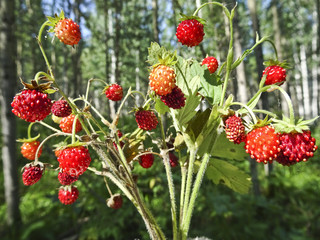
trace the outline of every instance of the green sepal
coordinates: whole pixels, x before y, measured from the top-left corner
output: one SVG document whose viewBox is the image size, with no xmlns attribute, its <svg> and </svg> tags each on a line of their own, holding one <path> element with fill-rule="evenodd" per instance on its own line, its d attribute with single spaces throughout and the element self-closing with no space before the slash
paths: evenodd
<svg viewBox="0 0 320 240">
<path fill-rule="evenodd" d="M 59 21 L 66 18 L 65 17 L 63 10 L 62 9 L 59 15 L 55 14 L 55 16 L 54 17 L 48 16 L 47 17 L 47 18 L 49 22 L 47 25 L 53 27 L 49 29 L 48 32 L 54 32 L 54 28 Z"/>
<path fill-rule="evenodd" d="M 147 62 L 154 68 L 159 65 L 174 66 L 177 62 L 177 54 L 176 50 L 175 52 L 168 51 L 165 47 L 161 46 L 157 43 L 153 41 L 148 49 L 148 57 Z"/>
<path fill-rule="evenodd" d="M 279 66 L 283 68 L 288 69 L 292 68 L 290 64 L 285 60 L 281 62 L 277 60 L 271 59 L 270 59 L 266 61 L 265 60 L 263 64 L 268 67 L 269 66 Z"/>
<path fill-rule="evenodd" d="M 309 125 L 315 121 L 317 118 L 318 120 L 318 116 L 312 119 L 308 120 L 303 120 L 303 118 L 300 118 L 297 122 L 293 124 L 291 123 L 289 118 L 283 115 L 282 120 L 278 119 L 272 119 L 274 123 L 273 125 L 275 128 L 276 132 L 285 133 L 289 133 L 296 132 L 301 133 L 304 131 L 309 130 Z"/>
<path fill-rule="evenodd" d="M 190 20 L 194 19 L 201 23 L 203 25 L 207 24 L 205 23 L 207 22 L 203 19 L 197 16 L 192 15 L 190 16 L 191 15 L 186 15 L 182 13 L 180 13 L 181 17 L 180 16 L 179 21 Z"/>
<path fill-rule="evenodd" d="M 71 148 L 83 146 L 87 146 L 88 144 L 89 143 L 81 142 L 77 140 L 77 141 L 71 144 L 66 145 L 65 148 Z"/>
<path fill-rule="evenodd" d="M 25 138 L 15 140 L 18 142 L 24 142 L 22 143 L 27 142 L 32 142 L 37 140 L 40 136 L 40 134 L 38 134 L 38 135 L 32 138 Z"/>
</svg>

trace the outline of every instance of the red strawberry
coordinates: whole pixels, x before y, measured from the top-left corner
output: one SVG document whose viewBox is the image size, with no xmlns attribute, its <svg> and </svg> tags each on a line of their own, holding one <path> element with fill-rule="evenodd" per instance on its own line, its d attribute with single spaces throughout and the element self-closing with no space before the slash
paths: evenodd
<svg viewBox="0 0 320 240">
<path fill-rule="evenodd" d="M 31 122 L 40 121 L 47 117 L 47 115 L 49 115 L 51 111 L 51 106 L 52 104 L 51 99 L 49 99 L 47 94 L 41 92 L 36 90 L 23 90 L 21 93 L 15 96 L 11 105 L 13 107 L 12 111 L 15 115 L 24 120 L 28 122 Z"/>
<path fill-rule="evenodd" d="M 275 133 L 275 129 L 273 127 L 269 126 L 263 126 L 265 127 L 260 127 L 255 129 L 248 133 L 245 142 L 245 146 L 246 152 L 250 154 L 251 158 L 255 158 L 257 162 L 262 162 L 266 164 L 266 163 L 271 162 L 278 157 L 279 154 L 281 149 L 280 150 L 280 145 L 279 134 Z"/>
<path fill-rule="evenodd" d="M 117 134 L 119 138 L 120 139 L 123 135 L 121 131 L 119 130 L 118 129 Z M 123 147 L 125 143 L 122 141 L 120 141 L 120 147 L 122 148 Z M 115 142 L 113 142 L 113 144 L 116 149 L 117 150 L 118 150 L 117 146 Z"/>
<path fill-rule="evenodd" d="M 173 152 L 169 152 L 169 159 L 171 167 L 176 167 L 179 163 L 178 158 Z"/>
<path fill-rule="evenodd" d="M 58 117 L 65 117 L 69 116 L 72 112 L 72 108 L 71 108 L 66 100 L 57 100 L 59 101 L 55 101 L 52 106 L 51 109 L 52 114 Z"/>
<path fill-rule="evenodd" d="M 68 133 L 72 133 L 72 129 L 75 116 L 76 115 L 71 114 L 70 115 L 61 119 L 59 126 L 63 132 Z M 80 122 L 77 118 L 75 131 L 76 133 L 82 130 L 82 127 Z"/>
<path fill-rule="evenodd" d="M 35 158 L 36 152 L 40 144 L 40 142 L 38 141 L 33 141 L 31 142 L 24 142 L 21 147 L 21 154 L 26 158 L 33 161 Z M 41 147 L 38 153 L 38 158 L 39 158 L 42 152 L 42 147 Z"/>
<path fill-rule="evenodd" d="M 160 96 L 161 101 L 165 103 L 169 108 L 178 109 L 179 109 L 185 106 L 185 102 L 186 98 L 185 98 L 183 93 L 180 88 L 176 87 L 172 89 L 172 92 L 166 95 L 162 96 Z"/>
<path fill-rule="evenodd" d="M 226 136 L 230 141 L 236 143 L 234 144 L 239 144 L 244 141 L 246 136 L 245 133 L 245 127 L 241 118 L 234 115 L 229 117 L 228 117 L 226 121 L 225 122 L 225 128 Z"/>
<path fill-rule="evenodd" d="M 120 194 L 116 194 L 112 195 L 109 199 L 107 199 L 106 203 L 107 201 L 107 206 L 114 209 L 118 209 L 122 207 L 123 201 L 123 200 Z"/>
<path fill-rule="evenodd" d="M 43 168 L 39 165 L 33 166 L 29 164 L 24 167 L 24 171 L 22 175 L 23 184 L 27 186 L 33 185 L 34 184 L 40 180 L 43 174 Z"/>
<path fill-rule="evenodd" d="M 263 74 L 262 78 L 265 74 L 267 74 L 266 81 L 265 80 L 265 85 L 270 85 L 278 83 L 280 85 L 284 83 L 286 79 L 286 70 L 283 68 L 279 66 L 275 65 L 271 66 L 266 67 L 264 71 L 263 70 Z"/>
<path fill-rule="evenodd" d="M 116 101 L 120 101 L 123 97 L 123 89 L 120 85 L 116 84 L 112 84 L 110 87 L 109 85 L 105 91 L 106 96 L 109 100 Z"/>
<path fill-rule="evenodd" d="M 74 186 L 69 186 L 65 187 L 62 187 L 59 189 L 58 198 L 62 204 L 69 205 L 74 203 L 77 199 L 79 195 L 79 193 L 78 189 Z"/>
<path fill-rule="evenodd" d="M 79 146 L 77 147 L 70 147 L 63 150 L 61 152 L 58 158 L 59 164 L 60 162 L 59 167 L 66 173 L 72 176 L 73 177 L 77 177 L 83 174 L 87 169 L 90 164 L 91 160 L 91 158 L 89 152 L 87 148 L 83 146 Z"/>
<path fill-rule="evenodd" d="M 153 68 L 154 69 L 150 72 L 149 79 L 149 84 L 152 90 L 158 95 L 165 95 L 171 93 L 173 88 L 176 86 L 175 83 L 175 78 L 176 76 L 174 71 L 171 67 L 164 65 L 158 65 L 157 67 Z"/>
<path fill-rule="evenodd" d="M 139 164 L 144 168 L 149 168 L 153 165 L 154 159 L 154 155 L 152 154 L 143 154 L 145 155 L 141 155 L 139 158 Z"/>
<path fill-rule="evenodd" d="M 285 165 L 289 165 L 302 161 L 306 161 L 311 157 L 313 157 L 314 153 L 317 149 L 317 146 L 315 145 L 316 141 L 311 135 L 311 131 L 304 131 L 301 133 L 296 132 L 288 133 L 282 133 L 280 136 L 280 147 L 282 155 L 282 156 L 278 157 L 277 161 L 282 164 Z"/>
<path fill-rule="evenodd" d="M 140 110 L 135 113 L 135 118 L 139 128 L 143 129 L 144 130 L 151 130 L 156 128 L 158 123 L 158 120 L 154 113 L 154 112 L 146 110 Z"/>
<path fill-rule="evenodd" d="M 65 19 L 61 19 L 55 26 L 54 30 L 55 34 L 61 42 L 62 42 L 67 45 L 77 45 L 79 42 L 81 38 L 81 34 L 80 29 L 78 24 L 77 24 L 71 19 L 63 18 Z"/>
<path fill-rule="evenodd" d="M 204 27 L 202 23 L 195 19 L 190 19 L 182 21 L 179 25 L 178 25 L 176 33 L 179 42 L 180 42 L 184 45 L 188 45 L 186 46 L 191 47 L 199 45 L 202 41 L 205 34 L 204 33 Z"/>
<path fill-rule="evenodd" d="M 208 57 L 207 56 L 204 60 L 203 58 L 202 65 L 207 65 L 208 69 L 211 74 L 215 72 L 218 68 L 219 65 L 217 59 L 215 57 L 211 56 Z"/>
<path fill-rule="evenodd" d="M 58 178 L 59 182 L 63 185 L 69 185 L 73 183 L 78 180 L 78 177 L 76 176 L 71 176 L 68 174 L 62 171 L 61 170 L 58 174 Z"/>
</svg>

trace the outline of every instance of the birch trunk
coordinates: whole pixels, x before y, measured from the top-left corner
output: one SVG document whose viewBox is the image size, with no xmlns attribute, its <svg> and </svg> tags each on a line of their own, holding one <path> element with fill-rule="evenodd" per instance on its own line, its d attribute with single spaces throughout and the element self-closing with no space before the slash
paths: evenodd
<svg viewBox="0 0 320 240">
<path fill-rule="evenodd" d="M 312 96 L 311 100 L 312 118 L 318 116 L 319 112 L 319 106 L 318 101 L 319 103 L 318 88 L 319 88 L 318 81 L 319 71 L 318 64 L 315 64 L 319 62 L 319 50 L 318 41 L 320 40 L 318 37 L 318 33 L 319 25 L 318 27 L 319 21 L 318 23 L 319 15 L 318 17 L 319 11 L 319 0 L 317 0 L 317 6 L 315 10 L 313 12 L 313 17 L 314 23 L 312 27 L 312 36 L 313 34 L 312 43 L 312 60 L 313 64 L 311 74 L 312 72 Z"/>
</svg>

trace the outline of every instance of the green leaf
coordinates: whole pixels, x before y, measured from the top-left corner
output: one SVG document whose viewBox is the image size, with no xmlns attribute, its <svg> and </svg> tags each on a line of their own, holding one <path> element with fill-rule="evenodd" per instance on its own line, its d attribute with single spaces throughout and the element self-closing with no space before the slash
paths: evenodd
<svg viewBox="0 0 320 240">
<path fill-rule="evenodd" d="M 156 98 L 155 101 L 155 107 L 156 111 L 162 115 L 164 114 L 170 110 L 168 106 L 167 106 L 162 102 L 160 98 Z"/>
<path fill-rule="evenodd" d="M 203 77 L 201 77 L 201 79 L 199 93 L 203 96 L 213 105 L 218 104 L 221 98 L 222 89 L 222 85 L 219 76 L 215 74 L 210 74 L 209 70 L 205 68 Z"/>
<path fill-rule="evenodd" d="M 210 161 L 207 168 L 206 173 L 207 178 L 211 180 L 215 184 L 222 184 L 239 193 L 244 194 L 248 193 L 250 189 L 251 185 L 251 180 L 249 175 L 235 166 L 225 161 L 216 159 L 210 159 Z M 200 166 L 200 162 L 198 161 L 194 164 L 198 167 Z"/>
<path fill-rule="evenodd" d="M 225 132 L 222 132 L 219 136 L 211 153 L 211 155 L 215 158 L 223 159 L 234 160 L 240 161 L 247 160 L 249 155 L 246 152 L 244 148 L 244 143 L 239 144 L 235 144 L 227 139 Z"/>
</svg>

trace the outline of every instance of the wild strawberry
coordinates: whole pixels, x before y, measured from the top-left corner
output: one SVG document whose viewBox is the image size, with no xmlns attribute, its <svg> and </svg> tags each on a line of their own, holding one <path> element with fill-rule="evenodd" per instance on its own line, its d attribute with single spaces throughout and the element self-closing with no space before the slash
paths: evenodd
<svg viewBox="0 0 320 240">
<path fill-rule="evenodd" d="M 118 209 L 122 207 L 123 201 L 122 196 L 119 194 L 115 194 L 113 195 L 109 198 L 108 198 L 106 202 L 108 207 L 115 209 Z"/>
<path fill-rule="evenodd" d="M 40 144 L 40 142 L 38 141 L 33 141 L 31 142 L 24 142 L 21 147 L 21 154 L 26 158 L 33 161 L 35 158 L 36 152 Z M 42 146 L 39 150 L 38 154 L 38 158 L 39 158 L 42 152 Z"/>
<path fill-rule="evenodd" d="M 72 133 L 72 129 L 74 120 L 75 119 L 75 115 L 71 114 L 70 115 L 61 119 L 59 126 L 63 132 L 68 133 Z M 82 127 L 80 122 L 77 118 L 75 131 L 76 133 L 82 130 Z"/>
<path fill-rule="evenodd" d="M 71 147 L 63 149 L 60 154 L 58 158 L 59 166 L 64 172 L 72 176 L 73 177 L 77 177 L 83 174 L 87 169 L 90 164 L 91 160 L 91 158 L 89 152 L 87 148 L 83 146 L 80 146 L 76 147 Z"/>
<path fill-rule="evenodd" d="M 15 115 L 24 120 L 28 122 L 31 122 L 40 121 L 47 117 L 47 115 L 49 115 L 51 111 L 51 106 L 52 104 L 51 99 L 49 99 L 47 94 L 41 92 L 36 90 L 31 90 L 27 89 L 29 90 L 24 90 L 19 94 L 15 96 L 11 105 L 13 107 L 12 111 Z"/>
<path fill-rule="evenodd" d="M 178 158 L 173 152 L 169 152 L 169 159 L 171 167 L 176 167 L 179 163 Z"/>
<path fill-rule="evenodd" d="M 263 74 L 262 78 L 265 74 L 267 74 L 266 81 L 265 80 L 265 85 L 270 85 L 278 83 L 280 85 L 284 83 L 286 79 L 286 70 L 283 68 L 279 66 L 275 65 L 271 66 L 266 67 L 264 71 L 263 70 Z"/>
<path fill-rule="evenodd" d="M 39 165 L 33 166 L 29 164 L 28 164 L 24 167 L 24 171 L 22 175 L 23 184 L 27 186 L 33 185 L 34 184 L 40 180 L 43 174 L 43 168 Z"/>
<path fill-rule="evenodd" d="M 61 42 L 62 42 L 67 45 L 77 45 L 79 42 L 81 38 L 81 34 L 80 30 L 79 25 L 75 23 L 72 19 L 62 18 L 64 19 L 60 19 L 58 23 L 55 26 L 54 30 L 55 34 Z"/>
<path fill-rule="evenodd" d="M 176 87 L 172 89 L 172 92 L 166 95 L 162 96 L 160 96 L 161 101 L 165 103 L 169 108 L 178 109 L 179 109 L 185 106 L 185 102 L 186 98 L 185 98 L 183 93 L 180 88 L 176 86 Z"/>
<path fill-rule="evenodd" d="M 121 131 L 119 130 L 118 129 L 117 134 L 119 138 L 120 139 L 123 135 Z M 120 141 L 120 147 L 122 148 L 124 146 L 124 142 L 122 141 Z M 113 144 L 116 149 L 117 151 L 118 149 L 118 148 L 115 142 L 113 142 Z"/>
<path fill-rule="evenodd" d="M 140 110 L 135 113 L 135 118 L 139 128 L 143 129 L 144 130 L 152 130 L 156 128 L 158 123 L 158 120 L 154 113 L 154 112 L 146 110 Z"/>
<path fill-rule="evenodd" d="M 68 186 L 66 187 L 62 187 L 59 189 L 58 198 L 62 204 L 68 205 L 72 204 L 78 199 L 79 193 L 78 189 L 74 186 Z"/>
<path fill-rule="evenodd" d="M 72 176 L 62 171 L 61 170 L 58 174 L 58 178 L 59 182 L 63 185 L 69 185 L 73 183 L 78 180 L 78 177 L 76 176 Z"/>
<path fill-rule="evenodd" d="M 208 69 L 211 74 L 215 72 L 218 68 L 219 65 L 217 59 L 215 57 L 211 56 L 204 58 L 202 62 L 202 65 L 207 65 Z"/>
<path fill-rule="evenodd" d="M 69 116 L 72 112 L 72 109 L 66 100 L 57 100 L 59 101 L 55 101 L 52 106 L 51 109 L 52 114 L 58 117 L 65 117 Z"/>
<path fill-rule="evenodd" d="M 303 161 L 307 161 L 310 157 L 313 157 L 314 153 L 317 149 L 317 146 L 315 145 L 316 141 L 311 135 L 311 132 L 308 130 L 306 130 L 301 133 L 297 132 L 287 133 L 282 133 L 280 136 L 280 146 L 281 152 L 283 156 L 280 157 L 276 160 L 280 163 L 284 165 L 291 165 L 291 164 Z"/>
<path fill-rule="evenodd" d="M 228 117 L 226 121 L 225 122 L 225 128 L 226 136 L 230 141 L 236 143 L 234 144 L 239 144 L 244 141 L 246 136 L 245 133 L 245 127 L 241 118 L 234 115 L 229 117 Z"/>
<path fill-rule="evenodd" d="M 255 158 L 257 162 L 262 162 L 266 164 L 266 163 L 271 162 L 278 157 L 279 154 L 281 150 L 280 148 L 280 144 L 279 135 L 276 133 L 274 128 L 270 126 L 263 126 L 265 127 L 260 127 L 255 129 L 248 133 L 245 142 L 245 146 L 246 152 L 250 154 L 251 158 Z"/>
<path fill-rule="evenodd" d="M 205 34 L 204 31 L 204 27 L 202 23 L 195 19 L 188 19 L 183 21 L 179 24 L 177 28 L 176 35 L 178 39 L 178 41 L 182 43 L 182 45 L 186 45 L 189 47 L 191 47 L 199 45 L 202 41 Z"/>
<path fill-rule="evenodd" d="M 112 84 L 112 85 L 107 87 L 105 91 L 106 96 L 109 100 L 116 101 L 120 101 L 123 97 L 123 89 L 120 85 L 116 84 Z"/>
<path fill-rule="evenodd" d="M 174 71 L 171 67 L 164 65 L 158 65 L 157 67 L 153 68 L 154 69 L 150 72 L 149 79 L 149 84 L 152 90 L 158 95 L 165 95 L 171 93 L 173 88 L 176 86 L 175 83 L 175 78 L 176 76 Z"/>
<path fill-rule="evenodd" d="M 154 155 L 152 154 L 143 154 L 145 155 L 141 155 L 139 158 L 139 164 L 144 168 L 149 168 L 153 165 L 154 159 Z"/>
</svg>

